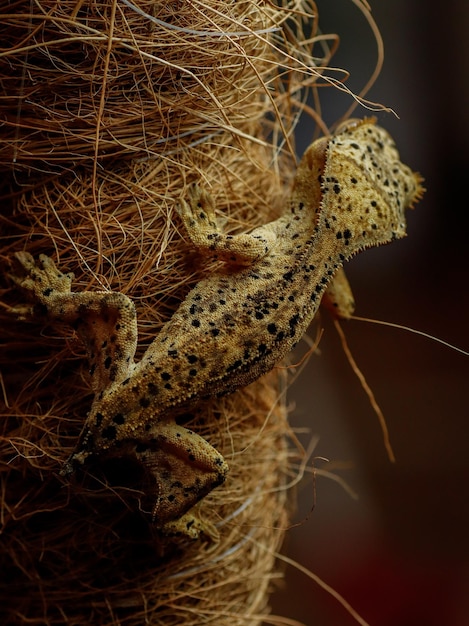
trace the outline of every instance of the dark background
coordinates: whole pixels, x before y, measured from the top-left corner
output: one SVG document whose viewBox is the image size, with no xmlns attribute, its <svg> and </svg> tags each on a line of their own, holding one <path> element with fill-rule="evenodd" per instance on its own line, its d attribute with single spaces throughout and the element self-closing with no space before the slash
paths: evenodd
<svg viewBox="0 0 469 626">
<path fill-rule="evenodd" d="M 328 457 L 330 465 L 315 461 L 317 469 L 334 469 L 359 495 L 358 501 L 351 498 L 338 483 L 317 476 L 315 498 L 311 480 L 303 481 L 294 522 L 304 522 L 289 531 L 283 551 L 339 591 L 372 626 L 466 626 L 469 622 L 469 436 L 468 386 L 469 358 L 424 338 L 399 330 L 352 321 L 343 325 L 353 353 L 384 411 L 397 460 L 395 465 L 387 460 L 377 419 L 346 359 L 334 328 L 324 313 L 320 321 L 325 328 L 320 356 L 314 355 L 289 393 L 296 407 L 291 419 L 294 426 L 311 430 L 301 438 L 305 445 L 317 435 L 319 439 L 312 455 Z M 430 3 L 419 0 L 369 0 L 385 43 L 385 61 L 381 76 L 367 97 L 392 107 L 400 117 L 379 112 L 379 123 L 387 128 L 396 140 L 403 161 L 424 175 L 427 193 L 408 218 L 408 237 L 385 248 L 370 250 L 353 260 L 346 268 L 357 301 L 357 315 L 408 325 L 469 350 L 469 217 L 468 181 L 469 121 L 469 3 L 462 0 Z M 341 46 L 332 64 L 352 72 L 348 86 L 358 92 L 372 70 L 377 53 L 371 32 L 357 8 L 347 0 L 318 0 L 321 31 L 340 33 Z M 274 596 L 274 611 L 310 626 L 346 626 L 356 623 L 344 609 L 306 576 L 288 566 L 285 588 Z M 330 124 L 346 112 L 351 100 L 332 89 L 323 91 L 324 119 Z M 311 129 L 301 126 L 298 150 L 300 154 L 310 141 Z M 304 343 L 299 346 L 298 356 L 308 349 Z M 353 116 L 368 114 L 358 107 Z"/>
</svg>

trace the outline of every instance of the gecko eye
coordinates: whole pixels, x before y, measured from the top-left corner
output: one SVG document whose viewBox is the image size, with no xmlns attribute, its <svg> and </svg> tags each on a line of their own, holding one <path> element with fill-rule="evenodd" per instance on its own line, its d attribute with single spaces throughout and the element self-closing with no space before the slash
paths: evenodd
<svg viewBox="0 0 469 626">
<path fill-rule="evenodd" d="M 363 124 L 364 120 L 357 118 L 351 118 L 339 124 L 335 129 L 334 134 L 340 134 Z M 376 121 L 376 118 L 370 118 L 368 120 L 369 123 L 373 119 Z"/>
</svg>

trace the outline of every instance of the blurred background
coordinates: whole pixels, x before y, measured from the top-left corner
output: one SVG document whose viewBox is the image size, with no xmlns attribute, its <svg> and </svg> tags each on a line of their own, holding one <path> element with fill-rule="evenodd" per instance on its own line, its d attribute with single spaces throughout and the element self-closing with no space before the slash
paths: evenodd
<svg viewBox="0 0 469 626">
<path fill-rule="evenodd" d="M 347 361 L 332 323 L 324 313 L 320 321 L 325 330 L 319 350 L 294 384 L 289 397 L 295 408 L 291 417 L 294 426 L 311 431 L 301 437 L 304 446 L 317 435 L 319 439 L 312 455 L 327 457 L 331 463 L 315 462 L 317 469 L 333 469 L 359 494 L 356 501 L 337 483 L 317 476 L 315 496 L 311 479 L 299 489 L 299 505 L 293 521 L 302 523 L 288 531 L 283 553 L 305 566 L 343 595 L 371 626 L 467 626 L 469 622 L 469 433 L 468 386 L 469 358 L 431 341 L 400 330 L 353 321 L 342 324 L 350 347 L 385 415 L 397 461 L 394 465 L 387 460 L 378 420 Z M 469 178 L 469 2 L 448 0 L 442 5 L 421 0 L 370 0 L 374 17 L 384 38 L 385 60 L 381 76 L 367 97 L 393 108 L 399 117 L 379 112 L 377 120 L 393 134 L 403 161 L 424 175 L 427 193 L 408 218 L 408 237 L 388 247 L 370 250 L 353 260 L 346 268 L 356 299 L 356 315 L 408 325 L 469 350 L 469 201 L 466 183 Z M 348 84 L 356 93 L 366 83 L 376 60 L 376 48 L 371 31 L 362 15 L 350 0 L 317 0 L 322 32 L 338 32 L 342 42 L 332 64 L 352 72 Z M 288 565 L 285 586 L 273 598 L 273 611 L 311 626 L 346 626 L 356 623 L 337 602 L 304 575 Z M 351 100 L 332 89 L 323 92 L 324 118 L 329 125 L 345 113 Z M 302 126 L 298 143 L 299 154 L 310 142 L 312 129 Z M 307 351 L 304 342 L 298 348 L 298 357 Z M 353 116 L 368 114 L 358 107 Z"/>
</svg>

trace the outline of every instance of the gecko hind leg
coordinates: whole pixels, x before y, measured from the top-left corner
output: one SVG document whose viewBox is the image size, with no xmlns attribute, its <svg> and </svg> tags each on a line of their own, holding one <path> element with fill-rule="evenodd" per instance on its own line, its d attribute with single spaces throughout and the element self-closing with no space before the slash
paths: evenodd
<svg viewBox="0 0 469 626">
<path fill-rule="evenodd" d="M 192 509 L 207 493 L 224 482 L 229 468 L 223 457 L 204 438 L 172 421 L 164 425 L 158 422 L 149 432 L 147 441 L 137 444 L 135 452 L 137 458 L 154 478 L 157 486 L 157 496 L 152 508 L 152 516 L 156 525 L 165 534 L 182 534 L 191 537 L 197 536 L 201 532 L 212 535 L 213 531 L 208 531 Z"/>
<path fill-rule="evenodd" d="M 220 230 L 216 221 L 214 200 L 210 194 L 196 185 L 189 187 L 188 200 L 182 200 L 176 209 L 183 223 L 188 236 L 195 247 L 213 257 L 229 262 L 242 265 L 250 265 L 265 256 L 269 251 L 276 238 L 274 231 L 266 225 L 249 234 L 243 233 L 234 235 L 224 234 Z"/>
<path fill-rule="evenodd" d="M 40 255 L 37 264 L 30 253 L 16 252 L 15 257 L 20 266 L 20 275 L 11 275 L 12 280 L 20 287 L 28 293 L 34 304 L 11 307 L 11 311 L 23 319 L 33 319 L 37 317 L 46 317 L 49 321 L 66 323 L 75 329 L 86 347 L 89 361 L 92 388 L 95 393 L 108 388 L 111 383 L 122 380 L 127 377 L 132 366 L 137 343 L 137 327 L 135 307 L 132 301 L 122 293 L 101 291 L 89 292 L 71 292 L 71 285 L 74 277 L 72 273 L 62 273 L 48 256 Z"/>
<path fill-rule="evenodd" d="M 52 260 L 45 255 L 39 255 L 40 268 L 30 253 L 24 252 L 18 252 L 14 255 L 21 268 L 21 275 L 9 274 L 10 278 L 21 288 L 31 295 L 33 302 L 29 305 L 19 305 L 10 309 L 12 313 L 16 313 L 21 320 L 29 319 L 37 315 L 49 315 L 50 298 L 60 296 L 65 297 L 71 295 L 71 285 L 74 278 L 74 273 L 63 273 L 58 270 Z"/>
</svg>

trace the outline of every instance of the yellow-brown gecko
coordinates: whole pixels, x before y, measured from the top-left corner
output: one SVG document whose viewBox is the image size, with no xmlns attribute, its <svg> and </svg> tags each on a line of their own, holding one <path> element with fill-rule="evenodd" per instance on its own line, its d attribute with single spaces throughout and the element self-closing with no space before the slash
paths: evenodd
<svg viewBox="0 0 469 626">
<path fill-rule="evenodd" d="M 253 230 L 250 234 L 226 235 L 218 230 L 212 198 L 195 185 L 187 202 L 182 200 L 178 211 L 191 242 L 201 251 L 236 265 L 230 272 L 206 277 L 191 290 L 137 364 L 133 362 L 137 343 L 137 322 L 134 304 L 127 296 L 117 292 L 71 292 L 72 275 L 59 272 L 49 257 L 41 255 L 38 265 L 26 251 L 15 254 L 22 268 L 14 282 L 31 293 L 36 305 L 16 308 L 23 314 L 67 322 L 75 328 L 87 347 L 94 400 L 76 448 L 61 473 L 69 474 L 92 458 L 111 453 L 134 455 L 152 476 L 158 488 L 152 516 L 158 529 L 167 534 L 180 534 L 196 538 L 205 528 L 191 508 L 210 491 L 224 481 L 228 468 L 224 459 L 204 438 L 176 423 L 175 414 L 184 407 L 189 408 L 201 400 L 229 393 L 250 383 L 274 367 L 300 339 L 315 314 L 328 287 L 330 301 L 341 311 L 340 298 L 347 300 L 347 284 L 339 269 L 345 261 L 366 247 L 380 245 L 405 235 L 404 211 L 422 196 L 421 178 L 401 163 L 393 141 L 387 132 L 368 119 L 346 121 L 332 137 L 316 140 L 308 149 L 300 162 L 287 210 L 279 219 Z"/>
</svg>

